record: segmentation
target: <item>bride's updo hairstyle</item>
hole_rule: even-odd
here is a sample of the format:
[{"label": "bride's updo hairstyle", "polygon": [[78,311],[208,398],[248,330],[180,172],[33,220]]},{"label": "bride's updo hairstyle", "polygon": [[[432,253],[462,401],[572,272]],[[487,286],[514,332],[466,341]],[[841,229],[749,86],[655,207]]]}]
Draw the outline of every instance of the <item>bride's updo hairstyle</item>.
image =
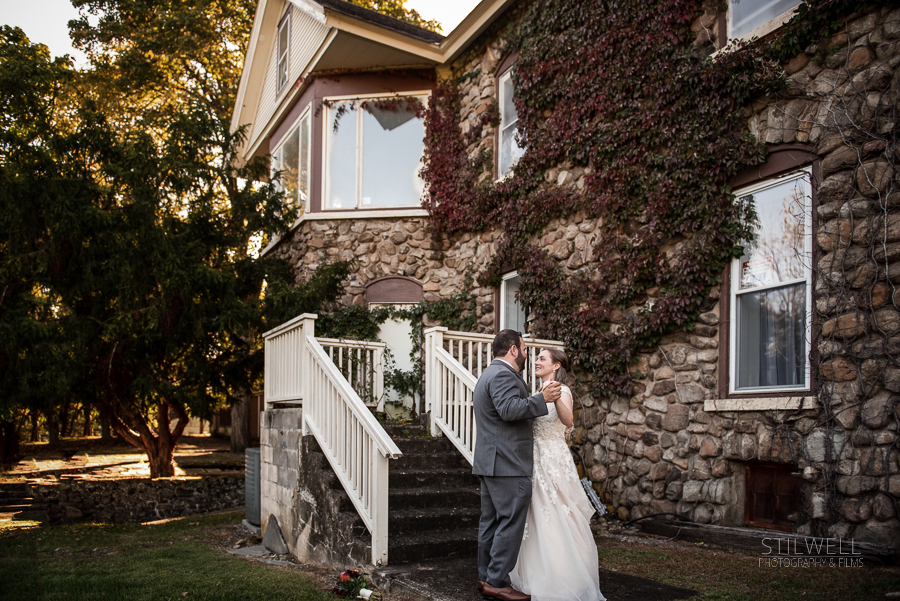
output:
[{"label": "bride's updo hairstyle", "polygon": [[571,369],[569,360],[565,352],[561,350],[546,348],[548,349],[541,349],[547,351],[550,355],[553,364],[559,363],[560,367],[556,371],[555,376],[555,380],[566,386],[572,386],[574,383],[574,379],[571,374]]}]

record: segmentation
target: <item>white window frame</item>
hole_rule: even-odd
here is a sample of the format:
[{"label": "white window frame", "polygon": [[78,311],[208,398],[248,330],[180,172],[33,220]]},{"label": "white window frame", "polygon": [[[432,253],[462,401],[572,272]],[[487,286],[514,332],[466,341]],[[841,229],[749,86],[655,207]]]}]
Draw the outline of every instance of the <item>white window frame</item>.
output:
[{"label": "white window frame", "polygon": [[[508,294],[507,287],[508,282],[517,277],[519,277],[518,271],[513,271],[502,276],[500,291],[500,318],[499,322],[500,326],[499,330],[508,329],[506,309],[506,302]],[[523,307],[523,329],[522,331],[523,337],[529,337],[524,327],[528,313]],[[514,299],[513,300],[518,306],[518,301]]]},{"label": "white window frame", "polygon": [[[309,201],[311,193],[312,181],[311,163],[312,151],[311,108],[307,106],[295,123],[295,124],[281,140],[272,153],[272,156],[278,156],[283,147],[296,130],[298,137],[298,156],[303,157],[302,146],[303,139],[300,130],[304,126],[307,130],[307,138],[309,147],[306,154],[307,189],[305,199],[298,183],[298,197],[297,201],[298,209],[301,202],[303,203],[303,209],[301,215],[309,211]],[[280,180],[277,184],[279,190],[284,191],[283,184]],[[270,176],[274,176],[274,172],[278,170],[272,165]],[[298,164],[298,178],[301,171]]]},{"label": "white window frame", "polygon": [[[737,198],[757,193],[763,190],[795,180],[804,180],[807,191],[807,204],[804,217],[804,255],[801,259],[806,267],[804,277],[740,291],[741,267],[741,257],[734,259],[731,264],[729,299],[729,384],[728,388],[729,394],[748,395],[779,393],[803,392],[811,390],[811,375],[810,354],[812,350],[811,332],[812,318],[812,196],[811,168],[807,167],[791,171],[784,175],[759,182],[739,189],[734,192]],[[806,345],[805,368],[805,384],[801,385],[759,388],[737,388],[737,364],[738,342],[737,303],[739,295],[798,284],[806,281],[806,310],[805,331]]]},{"label": "white window frame", "polygon": [[503,109],[506,100],[504,92],[505,88],[504,84],[506,80],[512,80],[512,72],[515,66],[514,64],[501,74],[498,79],[498,96],[500,115],[500,121],[497,142],[497,181],[501,181],[509,177],[513,174],[517,160],[511,163],[508,170],[504,172],[502,169],[502,154],[503,134],[504,130],[513,127],[515,131],[514,139],[518,131],[518,115],[516,115],[516,119],[511,122],[504,122],[505,117]]},{"label": "white window frame", "polygon": [[[326,110],[322,125],[322,143],[321,200],[320,204],[322,212],[367,211],[386,209],[417,208],[422,204],[411,205],[403,204],[372,207],[362,204],[362,175],[363,163],[362,159],[363,147],[363,119],[357,118],[356,145],[356,207],[326,208],[328,196],[328,137],[329,129],[334,125],[330,117],[330,110]],[[324,99],[327,103],[338,104],[347,101],[364,101],[370,99],[401,98],[417,97],[426,107],[431,93],[429,90],[418,90],[391,95],[379,94],[372,94],[345,96],[330,96]],[[358,102],[354,110],[358,112],[360,108]],[[424,153],[424,139],[423,141],[423,155]]]},{"label": "white window frame", "polygon": [[[289,64],[291,30],[290,26],[291,18],[291,12],[288,10],[279,24],[276,35],[275,45],[276,49],[276,94],[280,93],[285,87],[289,78],[290,62]],[[286,38],[285,48],[281,51],[280,46],[283,31],[286,31]],[[284,63],[284,69],[281,68],[282,62]],[[284,76],[282,81],[282,72]]]},{"label": "white window frame", "polygon": [[[743,35],[738,39],[744,41],[748,41],[754,38],[760,38],[776,30],[781,27],[793,17],[803,0],[799,0],[795,6]],[[727,35],[726,44],[733,39],[732,6],[734,0],[729,0],[726,12],[726,27]],[[751,0],[740,0],[747,2],[753,1]]]}]

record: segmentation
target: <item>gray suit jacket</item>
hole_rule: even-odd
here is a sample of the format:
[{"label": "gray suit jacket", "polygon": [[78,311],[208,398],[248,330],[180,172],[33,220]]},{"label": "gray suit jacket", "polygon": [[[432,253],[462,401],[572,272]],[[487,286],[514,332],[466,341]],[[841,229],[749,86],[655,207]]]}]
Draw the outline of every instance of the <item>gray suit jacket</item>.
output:
[{"label": "gray suit jacket", "polygon": [[517,372],[503,360],[495,359],[481,374],[474,391],[473,401],[477,432],[477,441],[474,453],[473,474],[485,476],[533,476],[533,441],[532,418],[547,415],[549,410],[541,393],[528,397],[525,383]]}]

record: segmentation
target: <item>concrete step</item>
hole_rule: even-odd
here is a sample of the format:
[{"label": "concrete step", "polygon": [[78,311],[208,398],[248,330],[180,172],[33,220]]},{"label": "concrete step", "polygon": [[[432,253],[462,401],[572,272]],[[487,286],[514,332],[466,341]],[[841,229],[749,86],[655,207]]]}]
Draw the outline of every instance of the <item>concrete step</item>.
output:
[{"label": "concrete step", "polygon": [[390,536],[405,535],[428,532],[453,531],[477,531],[480,517],[480,507],[470,507],[441,507],[429,509],[410,509],[391,511],[389,518],[389,528]]},{"label": "concrete step", "polygon": [[477,530],[471,531],[426,532],[408,535],[391,536],[388,543],[390,564],[396,564],[418,562],[431,559],[450,559],[464,557],[471,557],[477,554]]},{"label": "concrete step", "polygon": [[480,507],[480,493],[476,486],[465,487],[441,488],[392,489],[389,493],[389,507],[393,510],[401,511],[408,509],[433,509],[439,507]]},{"label": "concrete step", "polygon": [[393,437],[402,437],[406,438],[411,437],[422,437],[429,436],[429,431],[423,426],[419,424],[402,424],[382,423],[383,427],[388,434]]},{"label": "concrete step", "polygon": [[456,452],[450,441],[444,438],[424,438],[394,437],[393,441],[403,453],[424,453],[447,452]]},{"label": "concrete step", "polygon": [[435,468],[439,469],[452,468],[468,468],[471,472],[471,466],[456,450],[451,451],[427,452],[406,452],[398,459],[392,460],[389,465],[392,472],[396,469],[404,470],[409,469],[414,469]]},{"label": "concrete step", "polygon": [[415,469],[390,469],[389,480],[391,488],[401,489],[430,487],[451,488],[471,486],[477,487],[479,483],[478,478],[471,474],[471,468],[465,467],[455,467],[451,468]]}]

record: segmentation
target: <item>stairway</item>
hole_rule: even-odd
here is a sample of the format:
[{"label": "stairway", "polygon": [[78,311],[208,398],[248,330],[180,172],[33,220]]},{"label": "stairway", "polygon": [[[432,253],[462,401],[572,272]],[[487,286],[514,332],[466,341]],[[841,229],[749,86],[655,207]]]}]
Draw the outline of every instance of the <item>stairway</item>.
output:
[{"label": "stairway", "polygon": [[479,479],[471,474],[471,466],[445,437],[430,438],[422,425],[388,425],[384,427],[403,453],[402,458],[390,462],[389,523],[389,560],[392,565],[439,559],[475,557],[477,550],[477,535],[480,512]]},{"label": "stairway", "polygon": [[27,482],[0,482],[0,520],[35,521],[46,521],[49,517],[45,506],[37,505],[29,494]]}]

